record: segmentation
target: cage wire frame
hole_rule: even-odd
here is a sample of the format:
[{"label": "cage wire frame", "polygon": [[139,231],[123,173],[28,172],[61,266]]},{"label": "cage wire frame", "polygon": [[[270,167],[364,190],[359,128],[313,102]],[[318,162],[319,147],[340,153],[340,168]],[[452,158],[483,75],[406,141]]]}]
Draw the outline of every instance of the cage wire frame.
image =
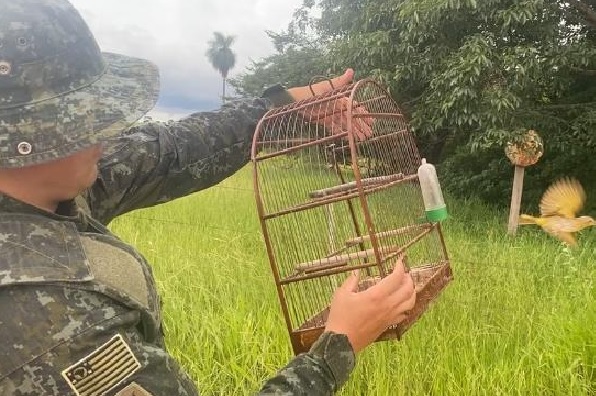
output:
[{"label": "cage wire frame", "polygon": [[[316,96],[310,84],[313,97],[268,111],[258,122],[252,143],[253,185],[261,229],[280,304],[295,355],[307,351],[324,330],[332,294],[345,278],[346,272],[361,268],[365,273],[359,284],[359,290],[365,290],[391,272],[398,258],[403,259],[415,282],[416,303],[405,320],[386,329],[376,341],[399,339],[420,317],[453,279],[453,276],[440,222],[432,223],[423,218],[424,211],[417,172],[421,159],[409,126],[397,104],[390,96],[386,89],[373,79],[367,78],[339,88],[332,87],[331,91]],[[401,187],[412,201],[402,216],[411,219],[400,226],[400,220],[387,220],[398,202],[380,204],[372,198]],[[409,252],[421,245],[423,240],[428,242],[414,253],[418,265],[412,265]],[[325,227],[315,238],[307,232],[320,227],[323,222]],[[368,128],[373,134],[363,140],[360,133]],[[380,241],[392,239],[394,245],[382,245]],[[415,212],[422,215],[413,220],[411,216]],[[295,165],[300,172],[291,171]],[[295,220],[283,220],[294,216]]]}]

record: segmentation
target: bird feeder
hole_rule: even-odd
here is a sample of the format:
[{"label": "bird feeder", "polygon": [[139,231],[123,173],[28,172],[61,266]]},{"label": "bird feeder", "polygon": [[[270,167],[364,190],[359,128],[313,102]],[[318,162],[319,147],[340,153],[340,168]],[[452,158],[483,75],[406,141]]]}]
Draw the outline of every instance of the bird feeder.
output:
[{"label": "bird feeder", "polygon": [[426,219],[431,222],[442,221],[446,219],[448,215],[441,188],[437,175],[435,167],[431,164],[427,163],[425,158],[423,158],[422,163],[418,169],[418,178],[420,185],[425,209]]},{"label": "bird feeder", "polygon": [[[376,341],[398,339],[416,322],[453,278],[440,221],[447,216],[436,174],[421,158],[408,124],[397,105],[382,86],[369,78],[311,98],[269,111],[258,123],[252,145],[252,157],[256,205],[270,265],[293,350],[297,354],[308,350],[324,330],[333,294],[354,268],[362,270],[359,290],[366,290],[391,272],[400,258],[405,260],[415,283],[416,304],[403,322],[388,327]],[[369,125],[372,134],[364,139],[358,131]]]},{"label": "bird feeder", "polygon": [[509,234],[515,234],[519,223],[519,219],[524,177],[525,167],[533,165],[537,163],[539,159],[543,154],[544,150],[543,142],[540,136],[534,130],[530,130],[514,142],[508,142],[505,148],[506,155],[514,166],[514,174],[512,194],[509,219],[508,224],[508,230]]}]

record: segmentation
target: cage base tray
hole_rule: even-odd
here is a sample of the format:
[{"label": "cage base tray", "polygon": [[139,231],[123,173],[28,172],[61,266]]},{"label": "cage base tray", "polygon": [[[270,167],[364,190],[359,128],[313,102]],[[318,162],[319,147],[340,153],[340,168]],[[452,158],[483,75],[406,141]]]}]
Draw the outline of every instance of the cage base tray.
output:
[{"label": "cage base tray", "polygon": [[[414,281],[416,293],[416,302],[414,307],[408,314],[407,318],[398,324],[390,327],[377,338],[376,342],[390,340],[399,339],[421,316],[426,311],[433,300],[437,299],[439,295],[442,291],[453,278],[452,272],[448,262],[436,264],[413,268],[410,272]],[[307,352],[323,332],[330,308],[328,307],[307,321],[301,326],[290,334],[291,341],[294,352],[296,355],[303,352]],[[380,281],[379,277],[361,279],[359,286],[359,290],[364,290]]]}]

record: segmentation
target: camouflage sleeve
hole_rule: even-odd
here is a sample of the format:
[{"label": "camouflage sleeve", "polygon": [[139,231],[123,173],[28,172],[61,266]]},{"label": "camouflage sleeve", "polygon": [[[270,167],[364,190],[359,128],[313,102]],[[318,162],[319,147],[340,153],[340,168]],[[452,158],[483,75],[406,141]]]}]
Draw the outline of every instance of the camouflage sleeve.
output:
[{"label": "camouflage sleeve", "polygon": [[326,332],[317,340],[308,353],[299,355],[292,360],[288,365],[279,371],[277,375],[266,381],[258,395],[316,396],[331,395],[341,388],[347,380],[355,365],[355,357],[352,347],[345,335],[330,332]]},{"label": "camouflage sleeve", "polygon": [[84,197],[93,216],[105,224],[120,214],[166,202],[215,185],[248,163],[253,135],[258,122],[273,103],[268,98],[231,101],[217,111],[195,113],[178,121],[163,122],[145,122],[134,126],[124,133],[115,141],[107,145],[104,157],[100,163],[100,178]]}]

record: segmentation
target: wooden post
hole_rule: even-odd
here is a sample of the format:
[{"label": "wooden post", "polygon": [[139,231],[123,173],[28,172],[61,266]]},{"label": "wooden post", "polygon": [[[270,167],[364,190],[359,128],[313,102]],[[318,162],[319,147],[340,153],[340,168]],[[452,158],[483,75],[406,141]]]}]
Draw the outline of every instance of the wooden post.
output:
[{"label": "wooden post", "polygon": [[524,167],[516,165],[514,173],[513,185],[511,202],[508,226],[508,230],[509,234],[514,235],[516,232],[519,222],[520,210],[523,187]]}]

